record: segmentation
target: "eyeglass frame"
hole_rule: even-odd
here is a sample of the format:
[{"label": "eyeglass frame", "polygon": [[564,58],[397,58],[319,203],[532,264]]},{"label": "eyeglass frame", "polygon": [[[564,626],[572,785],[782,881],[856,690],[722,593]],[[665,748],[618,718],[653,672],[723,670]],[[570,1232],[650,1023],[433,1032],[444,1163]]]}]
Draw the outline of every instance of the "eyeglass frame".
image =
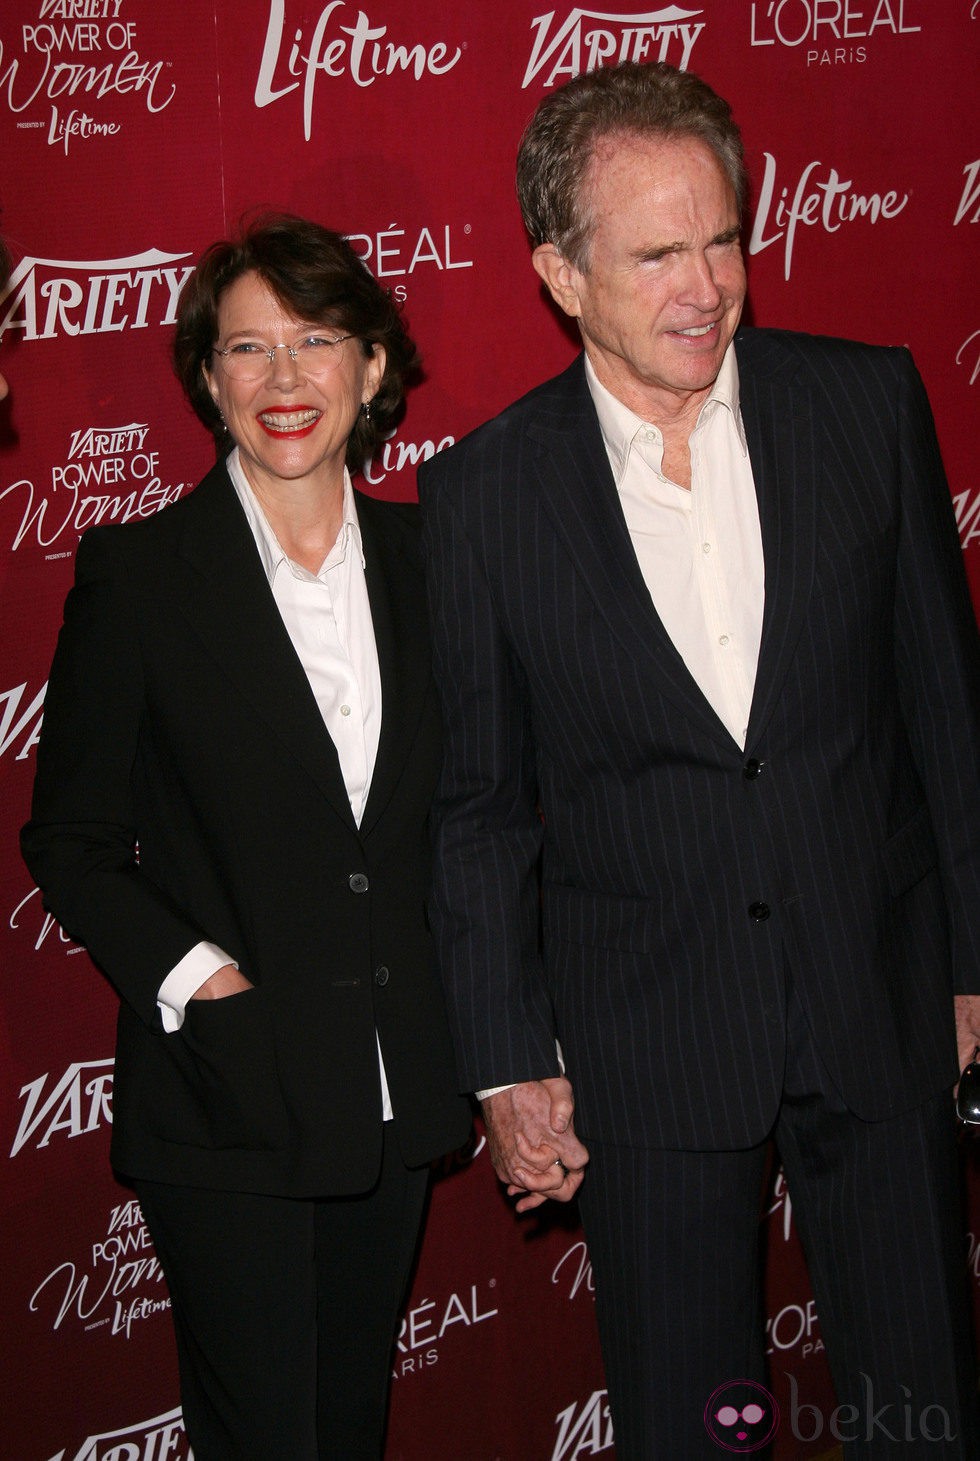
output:
[{"label": "eyeglass frame", "polygon": [[[247,340],[239,343],[259,346],[260,352],[267,357],[266,373],[274,367],[276,351],[281,348],[285,350],[297,368],[308,369],[299,366],[298,353],[303,347],[304,340],[295,346],[282,342],[264,349],[259,341]],[[341,346],[347,341],[357,337],[352,332],[332,339],[326,336],[321,337],[331,346]],[[337,351],[335,355],[332,351],[326,358],[333,362],[323,374],[331,373],[339,367],[342,357],[342,351]],[[211,354],[216,355],[224,361],[238,347],[234,346],[220,348],[213,345]],[[251,378],[258,380],[262,378],[262,371],[254,377],[239,376],[238,379],[247,380]],[[230,378],[236,379],[233,371],[229,371]],[[309,334],[304,339],[311,338]]]}]

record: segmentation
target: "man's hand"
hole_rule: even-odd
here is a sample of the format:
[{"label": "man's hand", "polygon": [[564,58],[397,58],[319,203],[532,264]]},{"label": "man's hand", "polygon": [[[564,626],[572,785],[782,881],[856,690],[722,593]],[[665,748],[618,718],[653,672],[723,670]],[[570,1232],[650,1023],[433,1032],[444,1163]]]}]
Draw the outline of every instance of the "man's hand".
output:
[{"label": "man's hand", "polygon": [[960,1072],[972,1060],[974,1051],[980,1044],[980,995],[957,995],[954,1000],[956,1028]]},{"label": "man's hand", "polygon": [[232,964],[222,966],[203,983],[190,998],[194,1000],[209,1000],[220,999],[243,992],[254,987],[250,981]]},{"label": "man's hand", "polygon": [[491,1159],[498,1176],[507,1186],[509,1196],[521,1195],[515,1209],[519,1212],[529,1211],[550,1199],[569,1202],[581,1184],[588,1153],[575,1134],[572,1122],[574,1104],[571,1085],[563,1076],[519,1084],[490,1096],[482,1102]]}]

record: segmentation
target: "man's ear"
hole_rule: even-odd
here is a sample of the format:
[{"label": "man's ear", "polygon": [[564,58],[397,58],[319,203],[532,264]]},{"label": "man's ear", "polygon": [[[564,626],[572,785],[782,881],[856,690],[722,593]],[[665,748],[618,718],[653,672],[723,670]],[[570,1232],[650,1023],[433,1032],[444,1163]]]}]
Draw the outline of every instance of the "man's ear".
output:
[{"label": "man's ear", "polygon": [[559,252],[553,244],[545,243],[536,247],[532,254],[533,266],[558,306],[569,316],[577,318],[582,314],[577,286],[578,272]]}]

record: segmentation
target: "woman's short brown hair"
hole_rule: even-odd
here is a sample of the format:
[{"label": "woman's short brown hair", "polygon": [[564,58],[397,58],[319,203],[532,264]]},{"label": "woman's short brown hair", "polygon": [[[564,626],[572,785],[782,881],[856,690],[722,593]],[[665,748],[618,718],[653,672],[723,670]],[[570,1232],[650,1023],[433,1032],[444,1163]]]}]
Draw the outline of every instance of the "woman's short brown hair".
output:
[{"label": "woman's short brown hair", "polygon": [[244,274],[256,273],[284,308],[306,322],[332,325],[356,337],[368,359],[379,344],[385,350],[385,368],[369,414],[359,414],[347,446],[347,467],[354,472],[374,453],[402,415],[406,375],[417,366],[418,356],[391,295],[379,285],[344,237],[315,223],[291,214],[266,213],[242,222],[235,237],[214,243],[206,249],[180,297],[173,351],[174,368],[190,404],[221,446],[227,446],[227,433],[203,375],[217,340],[219,303],[225,291]]}]

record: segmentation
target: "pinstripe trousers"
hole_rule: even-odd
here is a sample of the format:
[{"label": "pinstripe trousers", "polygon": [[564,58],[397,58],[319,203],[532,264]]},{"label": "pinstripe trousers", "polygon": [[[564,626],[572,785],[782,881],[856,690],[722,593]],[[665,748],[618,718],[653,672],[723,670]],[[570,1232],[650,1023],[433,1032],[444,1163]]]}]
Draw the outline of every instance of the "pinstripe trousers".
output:
[{"label": "pinstripe trousers", "polygon": [[[799,1002],[789,991],[787,1061],[782,1102],[774,1131],[805,1253],[839,1408],[833,1437],[825,1416],[823,1434],[844,1441],[848,1457],[938,1457],[975,1461],[980,1452],[953,1113],[949,1093],[886,1121],[866,1124],[849,1113],[828,1079]],[[744,1151],[663,1151],[590,1142],[591,1160],[579,1202],[596,1280],[597,1314],[615,1431],[617,1461],[678,1461],[726,1454],[705,1427],[705,1405],[718,1387],[742,1378],[766,1384],[759,1221],[767,1144]],[[797,1430],[798,1415],[782,1414],[779,1428]],[[815,1420],[807,1414],[802,1436],[812,1436]]]}]

